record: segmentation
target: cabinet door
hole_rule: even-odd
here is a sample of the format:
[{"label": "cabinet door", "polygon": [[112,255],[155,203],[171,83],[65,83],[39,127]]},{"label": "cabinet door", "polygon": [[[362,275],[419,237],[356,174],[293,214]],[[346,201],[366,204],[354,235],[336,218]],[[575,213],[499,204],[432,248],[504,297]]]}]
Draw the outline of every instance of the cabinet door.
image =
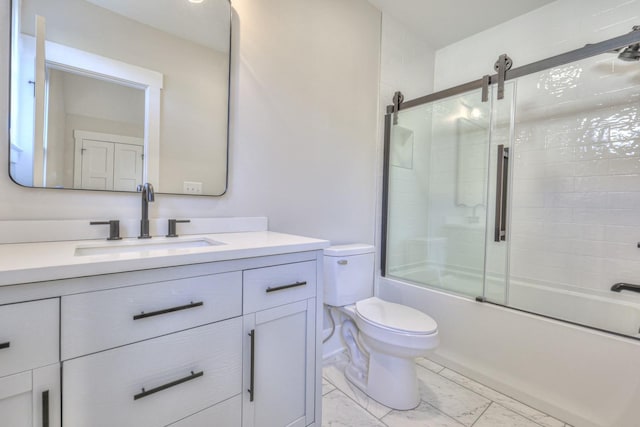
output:
[{"label": "cabinet door", "polygon": [[243,379],[244,388],[243,427],[299,427],[308,425],[314,421],[315,385],[315,299],[309,299],[262,311],[244,316],[245,345]]},{"label": "cabinet door", "polygon": [[14,427],[60,427],[60,371],[59,364],[54,365],[1,378],[0,379],[0,425]]},{"label": "cabinet door", "polygon": [[0,378],[0,418],[4,424],[15,427],[30,427],[33,425],[32,406],[32,374],[29,370],[28,372],[23,373]]},{"label": "cabinet door", "polygon": [[48,366],[59,361],[59,298],[50,299],[16,304],[11,304],[0,306],[0,377],[21,372],[29,371],[37,367]]}]

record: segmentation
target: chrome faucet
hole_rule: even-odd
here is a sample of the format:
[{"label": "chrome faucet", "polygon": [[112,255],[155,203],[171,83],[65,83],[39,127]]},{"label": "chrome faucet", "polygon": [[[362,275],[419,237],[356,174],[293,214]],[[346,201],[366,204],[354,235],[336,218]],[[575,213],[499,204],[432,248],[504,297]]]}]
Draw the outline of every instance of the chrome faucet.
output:
[{"label": "chrome faucet", "polygon": [[148,207],[148,203],[154,201],[154,191],[153,187],[150,183],[146,183],[143,185],[138,185],[137,190],[139,192],[141,192],[142,200],[141,218],[140,225],[140,234],[138,237],[139,239],[143,239],[152,238],[149,234],[149,226]]}]

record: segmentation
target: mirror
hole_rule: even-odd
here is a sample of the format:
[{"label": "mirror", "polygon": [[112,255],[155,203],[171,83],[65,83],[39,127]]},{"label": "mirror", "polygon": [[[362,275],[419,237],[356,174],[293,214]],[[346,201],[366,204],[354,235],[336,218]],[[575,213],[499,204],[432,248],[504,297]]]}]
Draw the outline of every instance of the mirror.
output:
[{"label": "mirror", "polygon": [[123,191],[135,191],[138,184],[151,181],[157,193],[221,195],[226,191],[227,173],[230,31],[230,0],[12,0],[11,110],[10,131],[10,175],[17,184],[34,187]]}]

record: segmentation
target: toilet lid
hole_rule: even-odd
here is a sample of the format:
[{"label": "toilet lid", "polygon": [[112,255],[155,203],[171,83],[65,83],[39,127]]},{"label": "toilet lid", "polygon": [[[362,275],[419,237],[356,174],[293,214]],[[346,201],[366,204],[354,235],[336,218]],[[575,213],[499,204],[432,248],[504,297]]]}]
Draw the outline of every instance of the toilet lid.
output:
[{"label": "toilet lid", "polygon": [[383,327],[401,332],[416,334],[433,334],[437,329],[437,324],[432,318],[420,311],[403,305],[388,302],[375,297],[356,302],[356,313],[364,320],[376,324]]}]

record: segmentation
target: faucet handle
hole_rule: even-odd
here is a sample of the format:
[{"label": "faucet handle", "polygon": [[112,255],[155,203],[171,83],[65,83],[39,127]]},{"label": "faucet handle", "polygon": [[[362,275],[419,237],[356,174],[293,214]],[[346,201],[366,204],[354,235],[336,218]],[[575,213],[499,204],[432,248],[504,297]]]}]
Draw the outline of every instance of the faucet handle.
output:
[{"label": "faucet handle", "polygon": [[189,219],[185,220],[169,219],[168,222],[168,233],[165,237],[179,237],[176,233],[176,224],[179,223],[190,223]]},{"label": "faucet handle", "polygon": [[120,233],[119,220],[110,220],[108,221],[91,221],[89,225],[109,225],[109,236],[106,240],[121,240]]}]

